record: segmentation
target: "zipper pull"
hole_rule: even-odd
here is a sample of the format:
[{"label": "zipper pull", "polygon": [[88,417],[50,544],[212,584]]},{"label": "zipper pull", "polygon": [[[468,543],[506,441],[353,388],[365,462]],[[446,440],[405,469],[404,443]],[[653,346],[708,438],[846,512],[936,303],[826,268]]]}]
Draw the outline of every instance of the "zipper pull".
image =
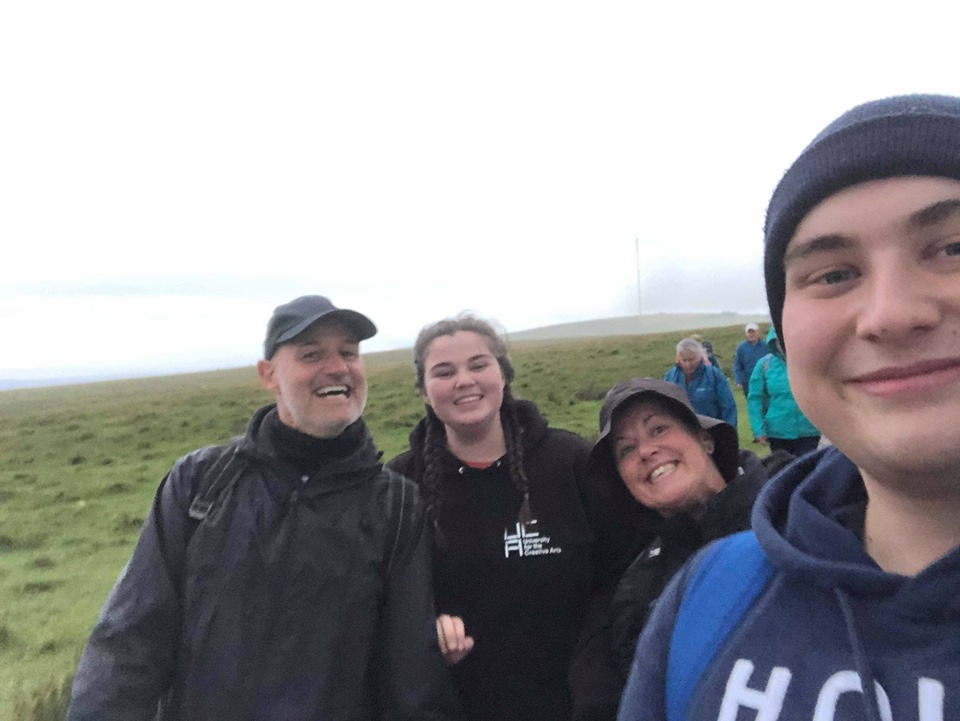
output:
[{"label": "zipper pull", "polygon": [[[290,499],[290,503],[295,504],[299,500],[300,490],[299,488],[295,488],[292,493]],[[301,487],[305,486],[309,479],[309,475],[301,475],[300,481]]]}]

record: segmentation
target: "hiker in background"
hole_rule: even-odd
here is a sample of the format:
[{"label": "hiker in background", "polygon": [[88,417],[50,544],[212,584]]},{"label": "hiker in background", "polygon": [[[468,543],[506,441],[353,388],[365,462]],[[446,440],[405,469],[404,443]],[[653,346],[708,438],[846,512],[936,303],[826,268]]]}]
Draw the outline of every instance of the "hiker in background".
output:
[{"label": "hiker in background", "polygon": [[696,333],[689,336],[694,340],[700,343],[703,349],[703,357],[705,364],[714,366],[719,369],[720,365],[717,357],[714,352],[713,346],[711,342],[703,339],[701,334]]},{"label": "hiker in background", "polygon": [[750,532],[720,540],[690,562],[662,594],[640,638],[619,714],[620,721],[660,721],[664,719],[797,719],[946,721],[960,717],[960,352],[960,97],[916,95],[883,99],[854,107],[825,128],[784,174],[769,204],[765,229],[765,278],[771,317],[789,362],[791,386],[799,406],[835,445],[798,459],[764,486],[755,506]]},{"label": "hiker in background", "polygon": [[685,338],[678,343],[676,349],[676,365],[664,375],[664,380],[678,385],[685,390],[697,413],[725,421],[735,428],[737,427],[737,408],[728,381],[718,367],[704,363],[704,352],[702,344],[693,338]]},{"label": "hiker in background", "polygon": [[720,364],[718,358],[715,353],[711,342],[707,341],[701,341],[704,351],[706,361],[720,370]]},{"label": "hiker in background", "polygon": [[786,360],[778,342],[775,329],[771,328],[768,334],[766,344],[770,352],[756,364],[751,378],[748,405],[749,419],[756,443],[767,444],[774,450],[781,449],[798,456],[817,449],[820,439],[820,433],[799,408],[792,393],[788,376]]},{"label": "hiker in background", "polygon": [[751,375],[758,361],[769,353],[767,344],[760,336],[759,326],[755,323],[748,323],[745,327],[746,340],[742,341],[736,348],[733,365],[735,383],[742,391],[745,397],[749,397],[749,387]]},{"label": "hiker in background", "polygon": [[584,470],[591,444],[573,433],[551,428],[533,403],[514,399],[511,388],[515,372],[503,340],[487,322],[473,316],[463,315],[432,324],[421,330],[414,347],[416,386],[426,404],[426,416],[410,435],[410,449],[387,464],[419,483],[433,537],[433,553],[437,606],[437,634],[467,715],[473,721],[528,721],[532,719],[570,719],[571,707],[567,681],[568,664],[592,593],[605,581],[611,585],[638,549],[653,536],[642,524],[650,518],[642,509],[620,508],[636,521],[623,532],[623,548],[616,543],[618,524],[606,511],[601,491]]},{"label": "hiker in background", "polygon": [[277,399],[255,413],[245,437],[226,446],[205,447],[180,459],[161,484],[132,557],[107,600],[81,658],[73,686],[68,721],[258,719],[311,720],[318,719],[451,719],[460,717],[446,669],[436,645],[427,538],[419,496],[412,482],[384,469],[362,418],[368,388],[358,343],[376,334],[375,325],[361,313],[336,307],[323,296],[303,296],[276,308],[267,327],[263,359],[257,365],[260,381]]},{"label": "hiker in background", "polygon": [[788,453],[778,452],[761,461],[754,453],[739,448],[736,429],[721,420],[696,414],[685,392],[675,384],[650,378],[632,378],[609,390],[599,414],[600,434],[590,456],[589,469],[597,484],[623,484],[637,503],[652,510],[664,519],[653,542],[637,557],[620,580],[605,616],[596,615],[593,627],[583,629],[570,678],[576,703],[574,721],[600,721],[613,719],[628,675],[637,640],[652,606],[672,576],[691,555],[711,541],[749,528],[751,509],[760,489],[770,476],[794,458]]}]

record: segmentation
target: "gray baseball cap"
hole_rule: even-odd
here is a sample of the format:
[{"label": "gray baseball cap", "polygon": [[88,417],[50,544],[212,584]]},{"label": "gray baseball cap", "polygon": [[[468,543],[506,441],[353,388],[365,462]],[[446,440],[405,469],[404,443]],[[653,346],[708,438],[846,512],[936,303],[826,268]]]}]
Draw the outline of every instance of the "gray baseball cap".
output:
[{"label": "gray baseball cap", "polygon": [[270,360],[279,346],[292,340],[314,323],[323,318],[335,319],[356,335],[358,341],[366,340],[376,334],[377,328],[371,320],[362,314],[353,310],[337,308],[328,298],[318,295],[309,295],[299,297],[274,309],[268,324],[264,344],[264,358]]}]

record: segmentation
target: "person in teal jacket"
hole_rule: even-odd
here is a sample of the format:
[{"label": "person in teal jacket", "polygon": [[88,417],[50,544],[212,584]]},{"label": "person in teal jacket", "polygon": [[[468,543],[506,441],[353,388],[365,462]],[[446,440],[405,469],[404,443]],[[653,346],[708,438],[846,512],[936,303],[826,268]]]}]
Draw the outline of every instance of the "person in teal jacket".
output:
[{"label": "person in teal jacket", "polygon": [[777,338],[775,329],[771,328],[767,337],[767,345],[771,352],[758,361],[750,377],[748,400],[748,411],[755,442],[768,443],[772,450],[783,449],[797,456],[816,449],[820,440],[820,432],[806,417],[797,405],[790,387],[785,359]]},{"label": "person in teal jacket", "polygon": [[738,418],[736,405],[728,381],[718,366],[704,363],[704,349],[700,342],[692,338],[685,338],[678,343],[677,348],[676,365],[665,374],[663,380],[676,384],[686,391],[697,414],[719,419],[736,428]]}]

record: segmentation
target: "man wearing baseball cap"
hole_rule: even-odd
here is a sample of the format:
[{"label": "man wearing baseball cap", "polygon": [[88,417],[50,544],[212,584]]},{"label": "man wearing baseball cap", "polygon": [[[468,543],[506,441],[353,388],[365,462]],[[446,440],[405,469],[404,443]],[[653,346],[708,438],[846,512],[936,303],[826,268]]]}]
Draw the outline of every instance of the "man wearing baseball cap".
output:
[{"label": "man wearing baseball cap", "polygon": [[[786,354],[791,387],[801,409],[836,445],[802,458],[771,481],[758,498],[752,517],[753,531],[720,541],[694,558],[663,594],[639,642],[619,719],[723,719],[874,721],[913,719],[936,721],[960,718],[960,97],[916,95],[882,99],[853,108],[824,129],[786,172],[770,202],[765,230],[765,274],[771,317]],[[736,566],[741,585],[714,584],[711,568]],[[726,619],[713,618],[717,607],[729,612]]]},{"label": "man wearing baseball cap", "polygon": [[734,380],[738,388],[742,390],[745,397],[749,396],[749,383],[751,375],[758,361],[765,357],[769,352],[766,342],[760,337],[758,324],[750,322],[745,327],[746,340],[742,341],[736,348],[733,365],[734,369]]},{"label": "man wearing baseball cap", "polygon": [[433,602],[422,506],[413,483],[383,467],[362,417],[368,386],[358,344],[376,333],[374,323],[357,311],[338,308],[324,296],[303,296],[276,308],[267,326],[263,359],[257,365],[260,381],[276,400],[255,413],[244,438],[223,446],[206,447],[181,458],[162,482],[134,553],[107,600],[78,666],[68,716],[71,721],[124,719],[193,720],[446,719],[459,717],[436,641]]}]

